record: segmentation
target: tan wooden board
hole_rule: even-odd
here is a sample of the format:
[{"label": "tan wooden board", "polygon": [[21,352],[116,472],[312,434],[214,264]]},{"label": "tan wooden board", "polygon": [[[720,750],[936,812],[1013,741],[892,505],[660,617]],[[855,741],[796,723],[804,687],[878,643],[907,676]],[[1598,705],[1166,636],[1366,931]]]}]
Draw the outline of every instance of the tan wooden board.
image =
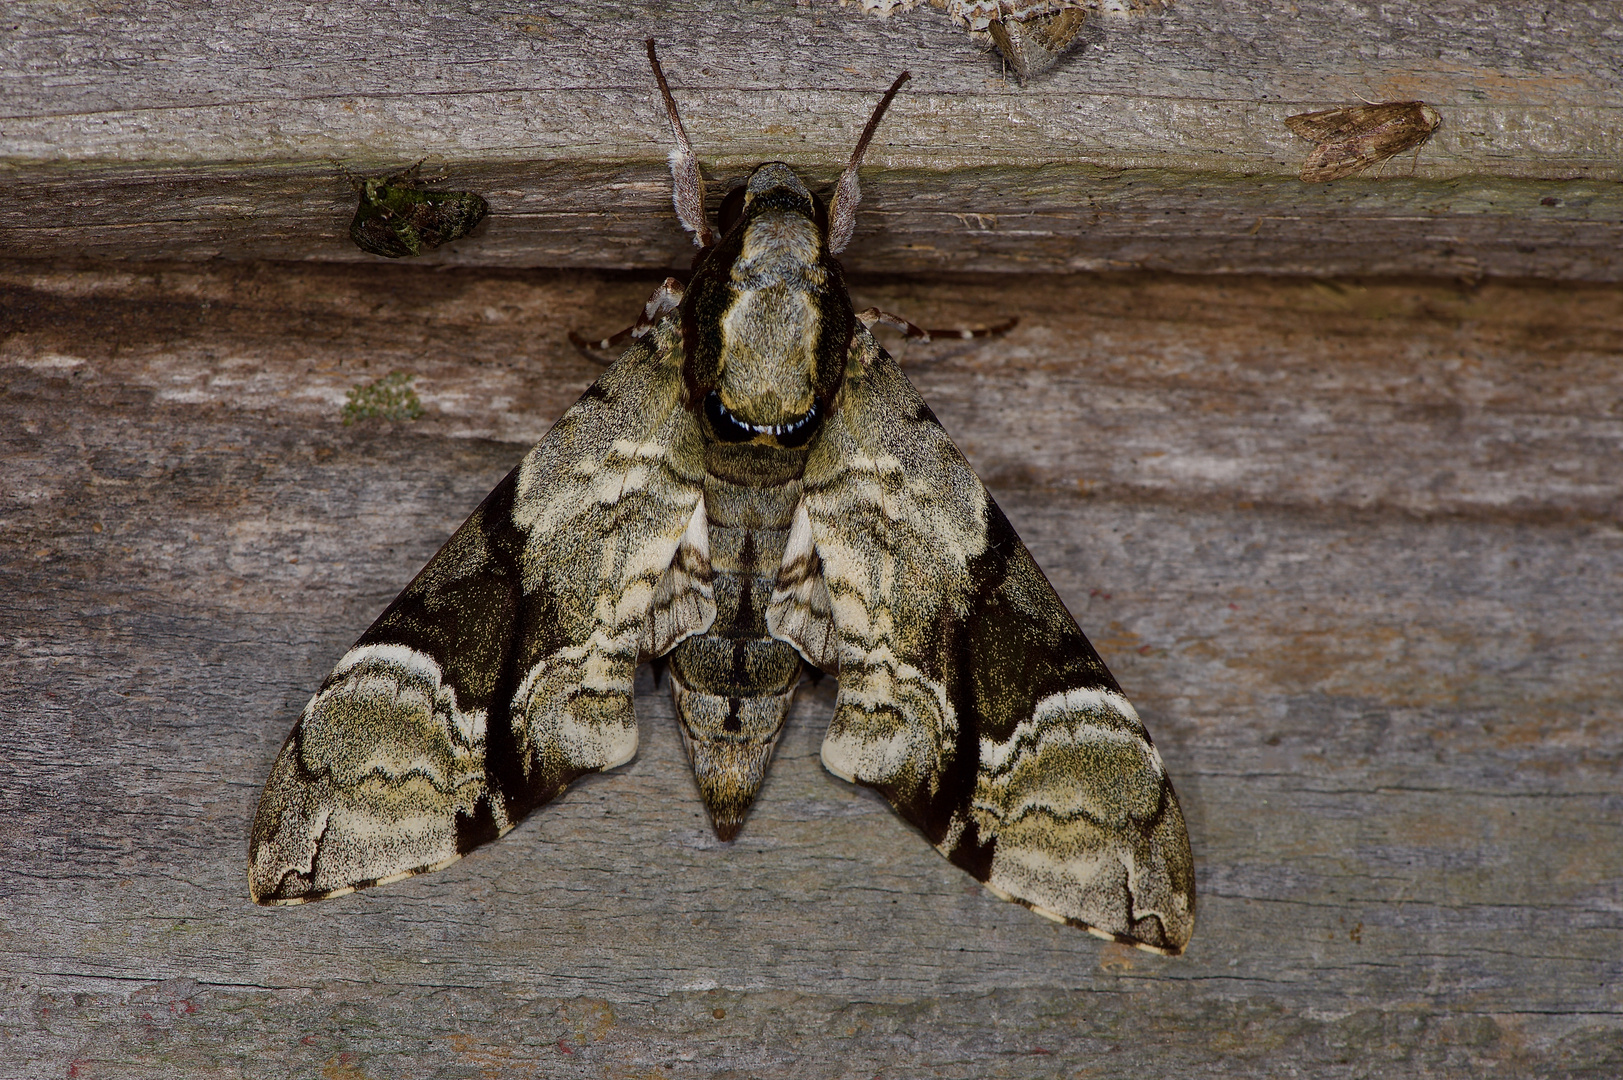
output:
[{"label": "tan wooden board", "polygon": [[[826,183],[844,161],[877,94],[901,68],[914,74],[871,151],[865,185],[871,207],[847,261],[871,272],[1127,270],[1338,275],[1409,273],[1617,280],[1623,273],[1623,102],[1614,6],[1449,2],[1356,3],[1178,0],[1129,15],[1094,13],[1081,48],[1031,87],[1021,87],[940,13],[927,6],[886,20],[826,1],[520,6],[478,2],[432,8],[223,0],[209,5],[32,3],[10,12],[0,53],[0,251],[10,257],[366,259],[345,237],[355,197],[337,168],[388,171],[421,159],[491,200],[492,218],[474,236],[424,258],[434,262],[506,266],[683,267],[690,252],[670,219],[663,163],[670,143],[639,43],[657,35],[700,154],[720,186],[766,159],[785,158]],[[1425,99],[1444,122],[1423,149],[1358,179],[1306,186],[1295,175],[1311,145],[1284,129],[1287,115],[1361,100]]]},{"label": "tan wooden board", "polygon": [[[816,758],[831,686],[805,692],[745,832],[728,846],[710,835],[661,690],[640,684],[643,750],[631,766],[580,784],[503,840],[440,873],[301,909],[256,909],[246,898],[243,845],[261,782],[298,708],[342,651],[597,370],[563,336],[622,326],[654,279],[587,273],[234,263],[91,269],[16,263],[0,272],[0,972],[0,1075],[28,1077],[1073,1077],[1077,1076],[1612,1077],[1623,1071],[1623,670],[1622,291],[1617,286],[1114,276],[857,279],[855,296],[935,325],[1020,317],[1005,339],[898,348],[913,379],[984,477],[1147,721],[1187,811],[1199,871],[1200,917],[1189,954],[1169,961],[1098,941],[995,899],[933,852],[878,799],[827,775]],[[413,373],[428,415],[414,423],[341,423],[344,390],[396,369]]]}]

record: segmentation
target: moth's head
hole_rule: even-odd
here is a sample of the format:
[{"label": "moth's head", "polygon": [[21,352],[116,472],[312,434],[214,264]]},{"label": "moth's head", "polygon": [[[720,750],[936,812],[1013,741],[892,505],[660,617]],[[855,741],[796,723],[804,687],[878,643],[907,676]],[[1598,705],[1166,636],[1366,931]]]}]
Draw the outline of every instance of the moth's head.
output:
[{"label": "moth's head", "polygon": [[751,222],[763,215],[799,215],[811,222],[825,244],[828,226],[827,203],[811,192],[787,164],[780,162],[768,162],[757,167],[746,182],[733,188],[722,201],[718,215],[719,230],[724,238],[736,228],[748,228]]}]

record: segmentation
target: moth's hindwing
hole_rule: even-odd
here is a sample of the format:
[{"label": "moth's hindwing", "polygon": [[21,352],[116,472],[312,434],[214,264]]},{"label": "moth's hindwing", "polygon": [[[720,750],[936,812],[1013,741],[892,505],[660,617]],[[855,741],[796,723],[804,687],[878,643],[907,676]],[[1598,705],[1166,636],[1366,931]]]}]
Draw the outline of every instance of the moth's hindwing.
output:
[{"label": "moth's hindwing", "polygon": [[1178,954],[1191,937],[1194,913],[1193,867],[1184,821],[1162,763],[1137,715],[995,503],[900,370],[866,330],[858,331],[838,400],[807,459],[804,490],[769,615],[769,626],[813,663],[838,669],[839,699],[821,754],[835,774],[877,788],[946,855],[997,892],[1056,919],[1156,951]]},{"label": "moth's hindwing", "polygon": [[312,699],[280,752],[260,803],[250,838],[249,871],[251,894],[260,903],[297,903],[437,869],[501,834],[580,775],[624,763],[637,749],[631,678],[639,660],[709,626],[716,608],[709,594],[702,508],[702,435],[682,401],[680,333],[671,317],[609,368],[477,510],[340,662]]}]

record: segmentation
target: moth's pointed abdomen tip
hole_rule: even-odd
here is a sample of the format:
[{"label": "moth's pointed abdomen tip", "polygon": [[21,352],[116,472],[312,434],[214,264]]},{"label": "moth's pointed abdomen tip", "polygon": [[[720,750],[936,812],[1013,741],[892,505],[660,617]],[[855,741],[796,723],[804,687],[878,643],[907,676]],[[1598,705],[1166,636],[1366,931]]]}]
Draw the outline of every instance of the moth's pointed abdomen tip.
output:
[{"label": "moth's pointed abdomen tip", "polygon": [[727,843],[734,841],[744,824],[750,803],[746,801],[742,806],[734,805],[719,805],[712,804],[707,807],[715,834],[720,841]]}]

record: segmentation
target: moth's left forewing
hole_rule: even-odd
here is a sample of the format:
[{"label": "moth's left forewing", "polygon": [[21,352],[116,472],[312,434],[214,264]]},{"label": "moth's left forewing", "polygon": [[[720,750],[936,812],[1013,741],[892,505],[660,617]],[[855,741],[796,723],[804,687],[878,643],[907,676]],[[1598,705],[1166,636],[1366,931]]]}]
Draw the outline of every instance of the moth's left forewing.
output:
[{"label": "moth's left forewing", "polygon": [[[1158,951],[1179,953],[1193,932],[1193,865],[1181,813],[1161,761],[1133,710],[995,503],[892,360],[865,331],[859,332],[838,401],[808,458],[803,503],[811,554],[789,551],[774,600],[784,599],[774,631],[812,658],[831,625],[841,690],[822,754],[831,772],[877,788],[947,856],[1001,894],[1054,918]],[[793,593],[814,599],[818,592],[805,567],[818,566],[830,617],[820,623],[811,602],[791,604]],[[783,632],[796,615],[801,633]]]},{"label": "moth's left forewing", "polygon": [[639,659],[707,628],[717,612],[710,593],[707,536],[702,508],[702,435],[683,401],[679,328],[668,318],[602,376],[480,506],[338,664],[302,715],[278,757],[260,802],[249,843],[250,892],[261,903],[300,903],[436,869],[499,835],[581,775],[628,761],[638,744],[631,681]]},{"label": "moth's left forewing", "polygon": [[1358,175],[1384,159],[1376,150],[1374,140],[1366,137],[1317,144],[1306,156],[1299,170],[1299,178],[1305,183],[1322,183]]},{"label": "moth's left forewing", "polygon": [[411,216],[411,223],[422,237],[424,247],[433,248],[466,236],[489,214],[488,202],[476,193],[460,191],[423,192],[424,198]]},{"label": "moth's left forewing", "polygon": [[564,776],[573,757],[596,762],[593,768],[609,768],[628,760],[636,748],[636,731],[631,702],[633,671],[639,662],[708,627],[716,611],[709,589],[707,533],[702,502],[703,448],[695,417],[681,403],[679,332],[673,318],[627,356],[649,351],[658,361],[610,368],[583,400],[520,466],[511,516],[526,538],[521,567],[526,606],[521,614],[519,670],[526,673],[512,699],[518,758]]}]

